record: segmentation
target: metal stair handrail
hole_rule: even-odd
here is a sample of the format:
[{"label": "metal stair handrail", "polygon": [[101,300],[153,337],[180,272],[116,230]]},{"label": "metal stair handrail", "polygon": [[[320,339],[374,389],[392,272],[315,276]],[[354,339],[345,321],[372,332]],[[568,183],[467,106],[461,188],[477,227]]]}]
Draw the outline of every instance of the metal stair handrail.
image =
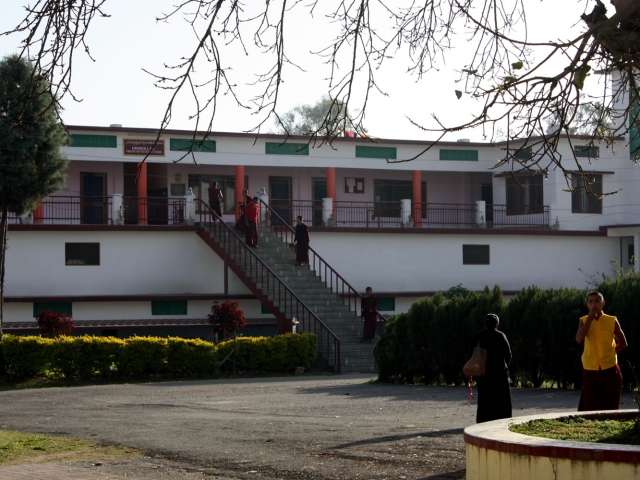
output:
[{"label": "metal stair handrail", "polygon": [[[315,333],[317,337],[317,350],[328,360],[332,355],[336,371],[340,373],[340,340],[332,331],[288,285],[246,244],[234,230],[228,225],[203,201],[198,199],[200,206],[200,226],[206,225],[210,231],[221,235],[215,237],[221,248],[229,257],[236,255],[235,259],[230,260],[244,273],[248,280],[256,285],[256,289],[267,294],[257,295],[262,302],[269,307],[276,309],[285,320],[291,320],[294,316],[299,323],[297,330],[308,333]],[[271,292],[273,299],[269,298]]]},{"label": "metal stair handrail", "polygon": [[[335,292],[337,296],[343,299],[347,299],[349,310],[353,309],[356,317],[360,316],[360,303],[362,295],[354,288],[309,245],[309,251],[313,257],[313,261],[310,262],[310,268],[318,273],[325,282],[328,287]],[[271,218],[271,228],[275,231],[276,235],[280,238],[287,244],[292,244],[295,234],[295,230],[269,205],[264,202],[260,198],[260,205],[261,223]],[[274,217],[276,221],[274,226]]]}]

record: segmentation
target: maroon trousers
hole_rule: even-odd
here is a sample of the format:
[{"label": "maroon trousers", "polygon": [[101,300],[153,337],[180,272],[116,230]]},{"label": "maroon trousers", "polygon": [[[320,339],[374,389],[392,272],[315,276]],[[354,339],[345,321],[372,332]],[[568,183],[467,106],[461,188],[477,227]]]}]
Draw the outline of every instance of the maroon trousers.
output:
[{"label": "maroon trousers", "polygon": [[253,246],[258,246],[258,228],[257,224],[249,221],[247,223],[245,232],[246,236],[245,240],[248,245]]},{"label": "maroon trousers", "polygon": [[375,313],[366,313],[364,317],[363,339],[374,339],[376,332],[377,321],[377,317]]},{"label": "maroon trousers", "polygon": [[620,402],[622,386],[622,375],[619,366],[617,365],[608,369],[595,371],[595,370],[583,370],[583,381],[582,392],[579,404],[578,411],[614,410],[618,410],[620,406]]}]

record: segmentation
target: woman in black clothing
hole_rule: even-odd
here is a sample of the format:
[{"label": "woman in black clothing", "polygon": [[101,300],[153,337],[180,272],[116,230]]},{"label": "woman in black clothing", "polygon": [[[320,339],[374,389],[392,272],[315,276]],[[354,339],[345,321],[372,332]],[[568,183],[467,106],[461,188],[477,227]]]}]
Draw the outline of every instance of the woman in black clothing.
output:
[{"label": "woman in black clothing", "polygon": [[487,359],[485,376],[476,378],[478,390],[478,404],[476,422],[480,423],[505,418],[512,417],[512,407],[510,389],[510,381],[508,368],[512,357],[509,343],[505,334],[499,331],[499,317],[494,314],[487,314],[484,322],[485,328],[475,334],[469,355],[473,352],[473,348],[479,344],[481,348],[486,349]]}]

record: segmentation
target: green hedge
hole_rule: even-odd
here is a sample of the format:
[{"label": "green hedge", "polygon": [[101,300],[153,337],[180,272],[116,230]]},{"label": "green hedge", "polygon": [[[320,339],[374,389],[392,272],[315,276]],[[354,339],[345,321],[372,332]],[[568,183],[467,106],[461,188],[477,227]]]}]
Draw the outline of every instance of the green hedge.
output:
[{"label": "green hedge", "polygon": [[[582,371],[581,360],[583,345],[574,342],[580,316],[587,314],[586,295],[590,289],[543,290],[534,286],[524,289],[507,304],[504,300],[501,290],[497,287],[476,293],[460,290],[447,298],[443,293],[417,301],[406,313],[391,318],[374,350],[380,380],[386,382],[443,384],[464,384],[461,368],[466,361],[473,335],[482,328],[484,315],[490,312],[498,314],[501,320],[500,329],[508,336],[513,356],[509,372],[516,385],[537,387],[551,383],[562,388],[580,388]],[[628,348],[618,356],[626,387],[633,386],[634,378],[628,363],[635,367],[640,366],[640,345],[640,324],[635,320],[640,307],[640,275],[625,274],[622,278],[604,282],[596,288],[605,296],[605,312],[618,317],[629,344]]]},{"label": "green hedge", "polygon": [[[68,336],[52,339],[35,336],[21,336],[5,335],[0,347],[7,369],[17,378],[40,376],[69,379],[73,378],[88,379],[93,377],[128,376],[138,376],[162,373],[172,373],[180,375],[213,373],[233,347],[233,340],[221,343],[217,346],[204,340],[179,338],[139,337],[120,339],[114,337]],[[288,334],[275,337],[242,337],[238,339],[237,361],[241,370],[290,371],[298,366],[309,367],[316,357],[316,336],[312,334]],[[232,369],[232,362],[227,362],[224,369]]]},{"label": "green hedge", "polygon": [[[309,368],[317,355],[315,334],[285,334],[272,337],[238,337],[237,342],[237,348],[234,359],[237,363],[235,368],[242,370],[291,371],[299,366]],[[236,344],[234,340],[229,340],[218,344],[218,357],[221,361],[226,357]],[[227,362],[221,366],[222,370],[229,371],[233,369],[233,362]]]}]

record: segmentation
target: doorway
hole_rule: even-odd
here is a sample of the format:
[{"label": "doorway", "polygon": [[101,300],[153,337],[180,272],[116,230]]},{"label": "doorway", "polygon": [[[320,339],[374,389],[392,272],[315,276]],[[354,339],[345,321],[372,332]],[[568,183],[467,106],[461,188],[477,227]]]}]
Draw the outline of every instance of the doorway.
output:
[{"label": "doorway", "polygon": [[323,198],[327,198],[327,183],[326,178],[312,178],[312,226],[322,226]]},{"label": "doorway", "polygon": [[493,184],[481,184],[481,200],[485,202],[486,223],[493,223]]},{"label": "doorway", "polygon": [[80,172],[81,196],[80,222],[83,224],[105,224],[107,211],[106,205],[107,199],[105,195],[106,189],[106,173],[94,173]]},{"label": "doorway", "polygon": [[[292,224],[292,177],[269,176],[269,194],[271,207],[288,225]],[[272,218],[272,225],[276,224]]]}]

